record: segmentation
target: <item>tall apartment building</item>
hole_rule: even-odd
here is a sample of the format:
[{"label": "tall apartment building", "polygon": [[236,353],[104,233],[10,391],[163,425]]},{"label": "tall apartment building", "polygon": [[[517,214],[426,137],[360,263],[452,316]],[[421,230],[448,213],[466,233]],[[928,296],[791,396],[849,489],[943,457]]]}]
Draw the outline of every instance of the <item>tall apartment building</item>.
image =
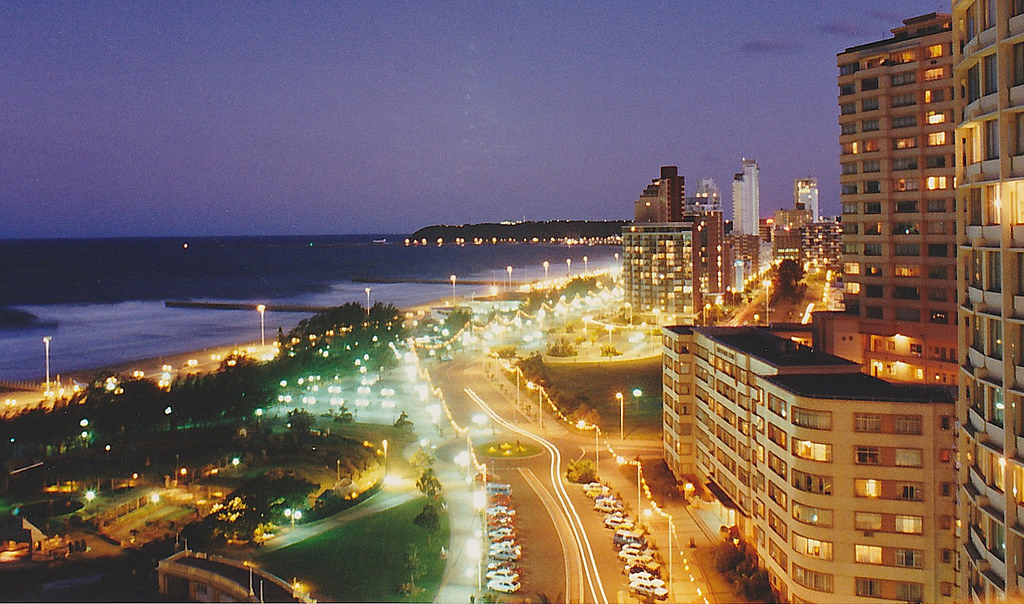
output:
[{"label": "tall apartment building", "polygon": [[634,222],[643,223],[655,223],[678,222],[683,220],[684,210],[685,188],[684,177],[678,175],[678,168],[674,166],[662,166],[659,179],[652,179],[651,184],[646,187],[634,205]]},{"label": "tall apartment building", "polygon": [[695,485],[725,526],[735,526],[756,552],[774,587],[787,602],[951,601],[955,594],[955,398],[951,387],[890,383],[860,372],[859,365],[773,335],[763,328],[695,328],[676,326],[663,328],[663,454],[675,477]]},{"label": "tall apartment building", "polygon": [[721,211],[721,195],[717,185],[711,178],[701,178],[698,182],[696,192],[694,196],[685,198],[685,212],[690,213]]},{"label": "tall apartment building", "polygon": [[741,235],[751,234],[756,236],[759,232],[760,209],[759,192],[759,170],[756,160],[744,158],[742,163],[743,171],[734,175],[733,186],[733,233]]},{"label": "tall apartment building", "polygon": [[794,208],[809,210],[812,216],[812,221],[816,222],[820,220],[818,197],[818,188],[816,178],[809,177],[794,180]]},{"label": "tall apartment building", "polygon": [[956,130],[956,170],[959,340],[960,360],[958,414],[960,425],[960,593],[962,601],[987,602],[1001,600],[1020,601],[1024,594],[1024,366],[1024,209],[1024,4],[1018,1],[959,1],[953,1],[955,84],[962,97],[962,115]]},{"label": "tall apartment building", "polygon": [[626,303],[630,305],[632,314],[637,322],[643,320],[656,325],[671,323],[692,324],[694,318],[693,237],[693,222],[673,222],[669,223],[637,223],[623,228],[622,233],[624,295]]},{"label": "tall apartment building", "polygon": [[835,274],[841,270],[842,246],[842,224],[833,220],[821,220],[806,225],[800,230],[803,239],[802,246],[805,261],[810,263],[824,270],[832,270]]},{"label": "tall apartment building", "polygon": [[846,311],[859,317],[865,370],[876,376],[902,381],[955,384],[957,373],[954,281],[955,275],[953,133],[955,114],[951,20],[949,15],[933,13],[905,20],[889,38],[847,49],[838,54],[841,162],[841,190]]}]

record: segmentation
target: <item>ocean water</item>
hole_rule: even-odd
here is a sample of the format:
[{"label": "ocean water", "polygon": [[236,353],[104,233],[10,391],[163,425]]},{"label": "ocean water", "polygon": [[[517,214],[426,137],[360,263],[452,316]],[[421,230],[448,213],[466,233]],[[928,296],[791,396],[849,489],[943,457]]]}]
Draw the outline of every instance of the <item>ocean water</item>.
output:
[{"label": "ocean water", "polygon": [[[356,235],[351,236],[50,240],[0,240],[0,380],[40,380],[45,372],[44,336],[50,336],[51,375],[222,345],[258,342],[261,331],[257,312],[166,308],[166,300],[221,301],[252,303],[288,303],[327,306],[366,301],[364,287],[371,287],[371,302],[389,302],[401,308],[440,299],[452,294],[449,276],[455,273],[457,296],[479,295],[507,280],[506,266],[513,266],[512,281],[526,281],[544,277],[543,261],[548,260],[550,276],[567,274],[566,258],[570,258],[573,275],[584,269],[583,256],[588,256],[590,269],[610,268],[619,247],[510,244],[471,246],[404,246],[404,236]],[[267,312],[265,316],[267,338],[274,337],[279,326],[288,332],[305,314]],[[12,309],[35,317],[29,326],[9,320]],[[483,285],[469,285],[459,281],[483,281]],[[417,282],[443,279],[443,284]],[[386,237],[389,244],[372,243]]]}]

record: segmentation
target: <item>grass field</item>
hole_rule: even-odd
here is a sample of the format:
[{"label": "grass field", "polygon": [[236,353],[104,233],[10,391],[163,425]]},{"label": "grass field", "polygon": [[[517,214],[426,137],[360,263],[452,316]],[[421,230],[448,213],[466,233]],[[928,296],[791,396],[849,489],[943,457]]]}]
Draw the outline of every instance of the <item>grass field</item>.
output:
[{"label": "grass field", "polygon": [[[662,413],[661,358],[657,357],[644,360],[596,364],[547,364],[546,370],[551,386],[564,393],[579,393],[586,397],[589,405],[597,410],[601,418],[602,430],[617,435],[620,409],[615,394],[620,391],[624,397],[624,420],[626,436],[660,434]],[[642,394],[637,402],[632,393],[635,388],[641,388]]]},{"label": "grass field", "polygon": [[[440,529],[433,535],[428,546],[427,533],[411,522],[422,510],[427,498],[419,498],[365,519],[338,527],[286,548],[269,553],[259,558],[262,567],[286,580],[296,578],[313,586],[314,596],[325,600],[363,602],[432,602],[439,589],[446,562],[439,557],[440,547],[449,547],[449,520],[446,512],[441,513]],[[409,581],[409,573],[402,562],[409,547],[417,548],[423,571],[415,582],[420,591],[409,597],[396,592],[396,586]]]}]

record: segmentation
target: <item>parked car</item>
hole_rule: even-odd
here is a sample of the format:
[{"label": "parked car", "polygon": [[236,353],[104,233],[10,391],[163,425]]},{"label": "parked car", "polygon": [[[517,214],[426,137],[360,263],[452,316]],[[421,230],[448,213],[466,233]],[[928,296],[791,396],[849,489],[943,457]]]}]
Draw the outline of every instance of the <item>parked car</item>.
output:
[{"label": "parked car", "polygon": [[518,581],[510,581],[502,579],[494,579],[487,582],[488,589],[502,593],[515,593],[522,587]]},{"label": "parked car", "polygon": [[628,575],[639,572],[646,572],[653,576],[660,578],[661,574],[660,565],[656,562],[652,561],[647,563],[627,564],[625,565],[623,570],[624,574]]},{"label": "parked car", "polygon": [[519,546],[517,546],[513,549],[502,549],[490,551],[489,556],[495,560],[504,561],[511,561],[518,560],[521,556],[521,550]]},{"label": "parked car", "polygon": [[607,528],[618,529],[623,528],[632,529],[634,525],[632,520],[628,515],[623,512],[612,512],[614,513],[607,514],[604,519],[604,526]]},{"label": "parked car", "polygon": [[623,510],[623,504],[617,499],[611,498],[613,499],[598,499],[594,506],[594,510],[606,513],[609,513]]},{"label": "parked car", "polygon": [[488,580],[495,580],[518,581],[520,573],[505,569],[489,570],[485,575]]},{"label": "parked car", "polygon": [[486,486],[487,495],[492,497],[500,495],[507,497],[511,495],[511,485],[508,484],[488,482]]},{"label": "parked car", "polygon": [[495,528],[489,530],[488,533],[489,538],[494,539],[510,536],[514,536],[515,532],[513,528],[508,526],[503,526]]},{"label": "parked car", "polygon": [[[630,578],[630,586],[642,586],[650,589],[654,589],[658,587],[664,587],[665,583],[662,579],[653,577],[646,573],[642,573],[634,578],[632,575]],[[645,575],[647,576],[640,576]]]},{"label": "parked car", "polygon": [[646,540],[642,533],[638,531],[625,529],[618,529],[613,536],[613,545],[618,548],[620,548],[628,544],[634,544],[642,546],[646,544]]},{"label": "parked car", "polygon": [[664,587],[650,587],[638,584],[630,584],[630,591],[639,595],[657,600],[668,600],[668,590]]}]

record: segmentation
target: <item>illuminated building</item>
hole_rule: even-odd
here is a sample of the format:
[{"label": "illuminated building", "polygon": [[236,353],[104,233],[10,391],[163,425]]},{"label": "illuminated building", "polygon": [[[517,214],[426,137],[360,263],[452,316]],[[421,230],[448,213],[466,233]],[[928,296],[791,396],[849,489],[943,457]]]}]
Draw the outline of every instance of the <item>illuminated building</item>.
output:
[{"label": "illuminated building", "polygon": [[761,327],[699,328],[675,326],[663,328],[663,457],[678,480],[696,486],[701,508],[716,511],[721,523],[753,547],[775,590],[788,602],[952,601],[955,594],[955,398],[952,387],[892,383],[861,373],[859,365],[780,337]]},{"label": "illuminated building", "polygon": [[818,192],[817,181],[813,176],[794,180],[794,208],[802,210],[807,210],[811,212],[812,222],[818,222],[820,219],[818,199]]},{"label": "illuminated building", "polygon": [[733,232],[738,235],[757,235],[759,231],[760,210],[759,191],[759,170],[756,160],[744,158],[742,162],[743,171],[735,174],[732,187],[733,199]]},{"label": "illuminated building", "polygon": [[644,190],[634,205],[634,223],[655,223],[678,222],[683,220],[685,184],[684,177],[678,175],[678,168],[674,166],[661,166],[660,178],[654,179]]},{"label": "illuminated building", "polygon": [[630,304],[634,315],[654,324],[675,323],[692,323],[694,319],[692,242],[693,222],[674,222],[670,223],[641,223],[623,228],[623,276],[626,302]]}]

